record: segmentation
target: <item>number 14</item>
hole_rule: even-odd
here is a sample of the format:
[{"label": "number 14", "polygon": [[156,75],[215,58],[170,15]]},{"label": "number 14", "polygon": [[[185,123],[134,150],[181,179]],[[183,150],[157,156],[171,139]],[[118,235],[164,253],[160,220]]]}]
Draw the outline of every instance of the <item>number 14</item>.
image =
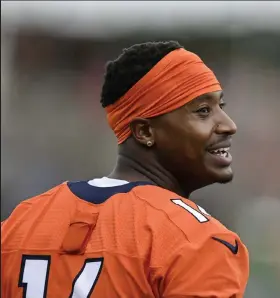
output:
[{"label": "number 14", "polygon": [[[23,287],[23,298],[47,298],[47,292],[51,258],[50,256],[28,255],[23,255],[22,258],[21,268],[18,287]],[[90,259],[86,259],[83,266],[80,271],[74,279],[71,293],[68,298],[89,298],[97,282],[102,269],[103,262],[103,258],[92,258]]]},{"label": "number 14", "polygon": [[195,209],[181,200],[182,199],[172,199],[171,201],[175,204],[183,208],[191,214],[201,223],[208,222],[209,220],[206,215],[210,216],[210,214],[206,212],[203,208],[197,205],[197,207],[199,210],[199,211]]}]

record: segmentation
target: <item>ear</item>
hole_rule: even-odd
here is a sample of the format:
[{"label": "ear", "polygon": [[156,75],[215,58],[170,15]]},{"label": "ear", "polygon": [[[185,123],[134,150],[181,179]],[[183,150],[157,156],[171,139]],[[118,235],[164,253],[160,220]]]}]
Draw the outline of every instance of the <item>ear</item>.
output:
[{"label": "ear", "polygon": [[140,118],[136,118],[131,121],[130,125],[130,129],[135,140],[139,143],[146,146],[151,147],[155,142],[153,129],[151,125],[151,121],[148,119]]}]

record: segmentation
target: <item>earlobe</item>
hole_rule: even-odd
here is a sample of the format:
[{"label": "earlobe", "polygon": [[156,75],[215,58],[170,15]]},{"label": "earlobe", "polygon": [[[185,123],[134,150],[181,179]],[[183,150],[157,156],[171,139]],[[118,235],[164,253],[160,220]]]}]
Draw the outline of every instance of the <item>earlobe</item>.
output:
[{"label": "earlobe", "polygon": [[151,128],[150,122],[148,119],[140,118],[136,118],[130,123],[130,127],[132,134],[132,135],[137,142],[149,147],[151,147],[154,143],[154,139],[152,127]]}]

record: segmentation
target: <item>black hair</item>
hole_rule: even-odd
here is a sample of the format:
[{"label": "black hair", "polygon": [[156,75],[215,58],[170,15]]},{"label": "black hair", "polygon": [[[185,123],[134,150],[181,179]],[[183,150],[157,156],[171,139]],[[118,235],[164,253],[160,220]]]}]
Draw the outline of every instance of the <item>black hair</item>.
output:
[{"label": "black hair", "polygon": [[100,101],[103,107],[105,107],[114,103],[121,97],[138,81],[147,73],[165,56],[172,51],[183,47],[176,41],[166,41],[164,42],[148,42],[134,45],[128,48],[123,49],[122,54],[115,60],[108,62],[106,66],[105,78],[101,94],[101,99]]}]

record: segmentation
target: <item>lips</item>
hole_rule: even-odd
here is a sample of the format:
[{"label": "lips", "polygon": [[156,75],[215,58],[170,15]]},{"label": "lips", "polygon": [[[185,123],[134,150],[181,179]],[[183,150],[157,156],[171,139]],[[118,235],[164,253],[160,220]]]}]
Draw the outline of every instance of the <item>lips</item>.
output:
[{"label": "lips", "polygon": [[223,157],[227,157],[229,155],[229,151],[230,147],[226,147],[224,148],[220,148],[215,150],[211,150],[208,152],[215,155],[219,155]]},{"label": "lips", "polygon": [[211,152],[212,151],[221,149],[226,148],[230,148],[231,146],[231,139],[227,139],[227,140],[222,142],[216,143],[217,144],[211,146],[207,148],[207,151]]},{"label": "lips", "polygon": [[217,165],[224,166],[228,166],[230,165],[232,161],[232,157],[230,153],[229,152],[231,145],[229,142],[224,142],[223,144],[221,143],[210,148],[207,151],[211,157],[211,158]]}]

